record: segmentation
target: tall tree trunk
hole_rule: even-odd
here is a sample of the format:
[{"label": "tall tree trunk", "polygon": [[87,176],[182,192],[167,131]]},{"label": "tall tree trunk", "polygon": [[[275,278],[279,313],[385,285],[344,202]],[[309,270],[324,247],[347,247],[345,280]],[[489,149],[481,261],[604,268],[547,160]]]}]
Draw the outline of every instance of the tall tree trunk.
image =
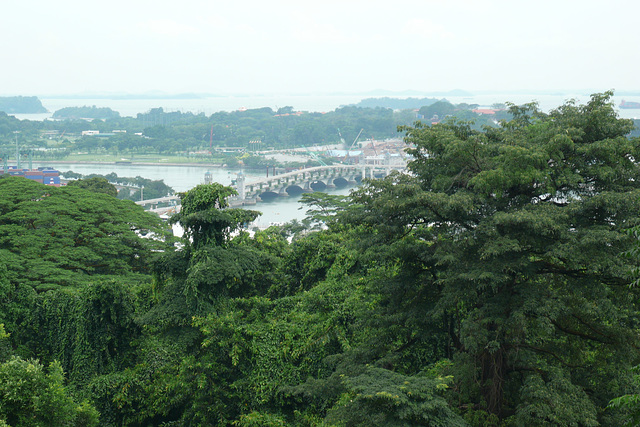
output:
[{"label": "tall tree trunk", "polygon": [[481,374],[481,391],[487,406],[487,411],[500,417],[503,400],[503,388],[507,371],[507,362],[506,351],[502,346],[496,351],[485,350],[480,354]]}]

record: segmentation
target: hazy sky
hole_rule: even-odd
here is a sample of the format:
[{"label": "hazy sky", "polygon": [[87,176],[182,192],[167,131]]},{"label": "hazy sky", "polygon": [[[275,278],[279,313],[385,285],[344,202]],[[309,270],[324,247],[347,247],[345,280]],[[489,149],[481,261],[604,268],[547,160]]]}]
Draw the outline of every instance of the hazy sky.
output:
[{"label": "hazy sky", "polygon": [[269,94],[363,92],[378,89],[394,90],[444,91],[459,88],[470,90],[640,90],[640,0],[537,0],[437,0],[335,0],[294,1],[262,0],[111,0],[96,2],[84,0],[4,0],[0,17],[0,41],[2,60],[0,64],[0,95],[44,95],[91,92],[141,93],[146,91]]}]

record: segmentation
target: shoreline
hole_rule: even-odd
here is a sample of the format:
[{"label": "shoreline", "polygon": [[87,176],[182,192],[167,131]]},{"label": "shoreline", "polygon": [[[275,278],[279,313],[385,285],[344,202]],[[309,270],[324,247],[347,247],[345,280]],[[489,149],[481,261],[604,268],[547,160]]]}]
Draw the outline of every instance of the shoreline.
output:
[{"label": "shoreline", "polygon": [[82,164],[89,165],[93,164],[100,165],[115,165],[138,166],[156,166],[160,165],[167,166],[182,166],[189,167],[200,166],[205,167],[226,168],[225,164],[201,163],[171,163],[149,162],[134,162],[134,161],[125,163],[113,161],[106,162],[100,161],[85,161],[81,160],[77,161],[63,160],[58,161],[34,161],[34,163],[38,163],[67,164]]}]

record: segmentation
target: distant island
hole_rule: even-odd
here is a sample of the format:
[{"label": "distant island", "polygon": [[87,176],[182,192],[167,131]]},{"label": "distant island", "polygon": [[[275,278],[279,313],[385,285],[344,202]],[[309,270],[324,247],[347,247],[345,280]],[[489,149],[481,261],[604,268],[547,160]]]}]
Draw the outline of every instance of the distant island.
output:
[{"label": "distant island", "polygon": [[84,106],[82,107],[66,107],[55,111],[52,116],[53,119],[104,119],[119,118],[120,116],[119,112],[113,110],[107,107]]},{"label": "distant island", "polygon": [[388,108],[396,110],[411,109],[417,109],[434,104],[440,100],[433,98],[408,98],[404,99],[398,98],[382,97],[384,98],[367,98],[362,100],[353,106],[364,108]]},{"label": "distant island", "polygon": [[8,114],[32,114],[47,113],[48,111],[42,104],[38,97],[34,96],[29,97],[27,96],[14,96],[10,97],[0,97],[0,110]]}]

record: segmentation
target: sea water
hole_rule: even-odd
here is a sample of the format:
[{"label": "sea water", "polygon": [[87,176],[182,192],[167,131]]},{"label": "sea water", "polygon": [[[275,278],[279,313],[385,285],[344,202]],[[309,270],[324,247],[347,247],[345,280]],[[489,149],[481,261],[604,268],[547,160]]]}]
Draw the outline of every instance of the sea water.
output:
[{"label": "sea water", "polygon": [[[240,171],[245,175],[247,184],[266,177],[266,171],[245,170],[234,168],[211,167],[194,165],[186,166],[122,164],[106,164],[58,163],[52,161],[45,163],[34,163],[34,167],[45,166],[51,167],[62,172],[71,171],[85,175],[95,174],[104,175],[115,173],[119,177],[134,177],[138,176],[153,180],[163,180],[165,184],[171,187],[177,192],[184,192],[204,182],[205,173],[210,172],[213,181],[228,186]],[[287,197],[279,197],[272,201],[259,203],[245,208],[262,212],[261,216],[256,220],[255,225],[262,227],[291,221],[295,219],[300,221],[306,217],[307,207],[300,203],[301,196],[291,196]],[[347,195],[352,188],[347,188],[327,190],[329,194]]]}]

